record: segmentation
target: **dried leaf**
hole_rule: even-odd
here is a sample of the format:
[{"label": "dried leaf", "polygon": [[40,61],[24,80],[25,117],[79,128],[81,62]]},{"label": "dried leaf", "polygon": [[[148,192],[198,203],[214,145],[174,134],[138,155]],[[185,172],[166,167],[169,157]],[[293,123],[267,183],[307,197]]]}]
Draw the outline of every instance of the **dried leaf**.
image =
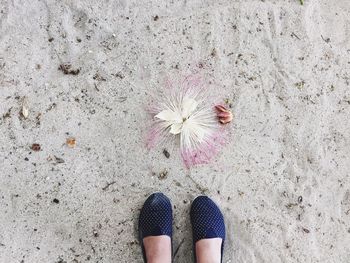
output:
[{"label": "dried leaf", "polygon": [[76,145],[76,139],[72,137],[71,137],[67,139],[66,142],[67,146],[71,148],[74,148]]},{"label": "dried leaf", "polygon": [[23,100],[21,113],[24,118],[27,119],[29,115],[29,112],[28,101],[26,97],[24,97]]},{"label": "dried leaf", "polygon": [[41,150],[41,148],[40,144],[36,143],[35,143],[33,144],[32,144],[31,148],[33,151],[37,151],[36,152]]}]

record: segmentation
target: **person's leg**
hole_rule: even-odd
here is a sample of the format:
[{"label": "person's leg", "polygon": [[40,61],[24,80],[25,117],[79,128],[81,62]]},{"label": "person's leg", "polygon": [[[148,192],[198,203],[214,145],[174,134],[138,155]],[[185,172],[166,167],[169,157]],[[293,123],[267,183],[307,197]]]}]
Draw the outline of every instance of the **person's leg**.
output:
[{"label": "person's leg", "polygon": [[220,263],[221,261],[221,252],[222,238],[212,238],[210,239],[202,239],[196,242],[195,246],[196,252],[196,258],[198,263]]},{"label": "person's leg", "polygon": [[155,193],[148,197],[141,210],[139,220],[139,233],[144,261],[148,263],[171,263],[172,251],[172,244],[171,240],[172,236],[172,209],[170,201],[163,193]]},{"label": "person's leg", "polygon": [[211,199],[206,196],[199,196],[193,201],[190,214],[191,218],[193,237],[195,259],[197,263],[218,263],[222,262],[222,256],[224,244],[225,236],[225,227],[223,215],[218,207]]},{"label": "person's leg", "polygon": [[147,263],[171,263],[171,240],[169,236],[163,235],[161,236],[150,236],[143,239],[143,243],[145,248]]}]

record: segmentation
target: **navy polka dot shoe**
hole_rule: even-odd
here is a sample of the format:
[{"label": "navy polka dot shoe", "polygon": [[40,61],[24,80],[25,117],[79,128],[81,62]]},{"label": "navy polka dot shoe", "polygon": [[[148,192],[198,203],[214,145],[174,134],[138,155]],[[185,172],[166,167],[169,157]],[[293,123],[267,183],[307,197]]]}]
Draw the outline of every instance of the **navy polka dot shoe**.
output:
[{"label": "navy polka dot shoe", "polygon": [[143,243],[143,238],[150,236],[156,236],[165,235],[169,236],[172,241],[172,207],[169,199],[162,193],[154,193],[148,197],[143,206],[140,213],[139,222],[139,241],[141,245],[142,249],[143,258],[145,263],[147,262],[146,257],[145,249]]},{"label": "navy polka dot shoe", "polygon": [[222,238],[221,255],[221,263],[223,259],[223,253],[225,237],[225,227],[223,215],[218,207],[209,197],[205,196],[198,196],[193,202],[191,208],[190,214],[192,227],[193,237],[194,257],[196,263],[196,251],[195,246],[196,242],[202,239],[217,238]]}]

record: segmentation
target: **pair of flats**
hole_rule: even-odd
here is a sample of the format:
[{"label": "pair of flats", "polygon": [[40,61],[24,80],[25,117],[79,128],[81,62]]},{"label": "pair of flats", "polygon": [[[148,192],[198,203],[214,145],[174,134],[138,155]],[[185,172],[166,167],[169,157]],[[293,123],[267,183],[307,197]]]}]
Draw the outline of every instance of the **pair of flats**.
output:
[{"label": "pair of flats", "polygon": [[[141,245],[144,262],[147,263],[145,249],[143,243],[143,239],[149,236],[153,236],[168,235],[172,241],[172,206],[170,200],[162,193],[154,193],[147,198],[141,210],[139,221],[139,240]],[[222,238],[221,253],[221,261],[222,263],[225,235],[225,225],[223,216],[218,206],[207,196],[199,196],[192,202],[191,206],[190,215],[192,226],[194,257],[196,263],[196,253],[195,246],[196,242],[202,239],[218,238]]]}]

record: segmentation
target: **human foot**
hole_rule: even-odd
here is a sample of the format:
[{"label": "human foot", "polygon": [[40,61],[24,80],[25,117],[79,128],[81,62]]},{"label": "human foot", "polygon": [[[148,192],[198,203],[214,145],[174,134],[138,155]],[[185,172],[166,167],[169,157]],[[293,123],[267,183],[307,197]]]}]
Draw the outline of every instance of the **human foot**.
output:
[{"label": "human foot", "polygon": [[211,238],[209,239],[202,239],[196,242],[195,246],[196,254],[196,259],[198,263],[220,263],[221,261],[221,252],[222,238]]},{"label": "human foot", "polygon": [[172,248],[171,244],[172,232],[172,207],[169,199],[163,193],[154,193],[147,198],[141,210],[139,220],[139,237],[143,255],[144,262],[149,263],[171,263]]},{"label": "human foot", "polygon": [[218,263],[222,262],[222,257],[225,238],[225,228],[224,219],[222,214],[219,208],[209,197],[205,196],[199,196],[193,201],[190,214],[191,218],[193,237],[195,259],[197,263]]},{"label": "human foot", "polygon": [[171,261],[171,240],[169,236],[163,235],[161,236],[150,236],[143,239],[144,248],[146,253],[147,263],[170,263]]}]

